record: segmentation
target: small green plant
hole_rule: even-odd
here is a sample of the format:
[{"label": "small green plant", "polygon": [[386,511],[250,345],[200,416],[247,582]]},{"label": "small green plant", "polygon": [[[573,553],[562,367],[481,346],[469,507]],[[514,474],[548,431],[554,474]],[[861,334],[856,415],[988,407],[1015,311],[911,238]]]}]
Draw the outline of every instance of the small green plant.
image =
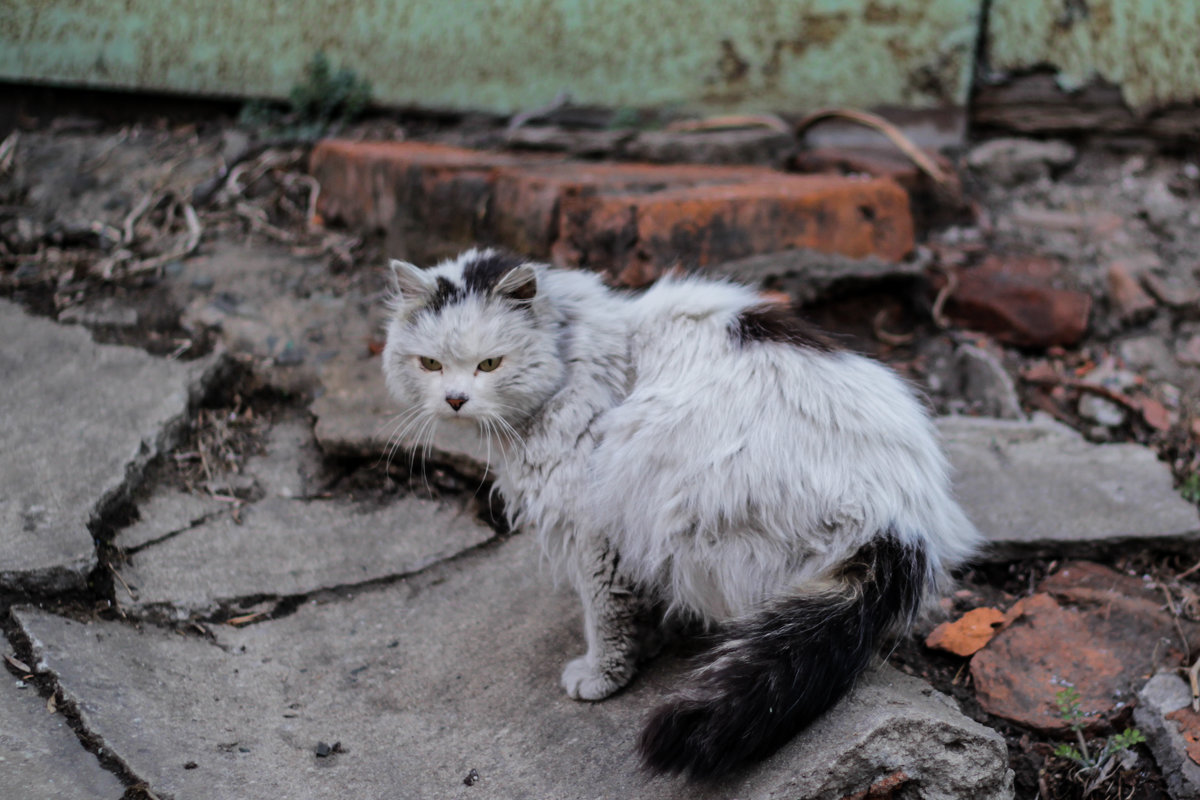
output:
[{"label": "small green plant", "polygon": [[1098,754],[1092,754],[1083,732],[1089,715],[1082,710],[1080,695],[1074,687],[1068,686],[1057,692],[1055,700],[1059,715],[1075,735],[1078,747],[1067,743],[1060,743],[1054,752],[1055,756],[1076,763],[1080,776],[1089,779],[1089,791],[1107,780],[1116,764],[1117,757],[1146,741],[1144,734],[1137,728],[1129,728],[1106,739],[1104,746]]},{"label": "small green plant", "polygon": [[1200,472],[1194,472],[1187,477],[1181,485],[1179,490],[1182,496],[1187,502],[1194,503],[1200,503]]},{"label": "small green plant", "polygon": [[344,123],[357,119],[366,109],[373,98],[370,82],[348,68],[334,69],[324,52],[317,52],[306,66],[304,79],[291,88],[286,109],[275,103],[252,101],[243,107],[239,120],[246,126],[266,129],[271,136],[304,140],[316,139]]}]

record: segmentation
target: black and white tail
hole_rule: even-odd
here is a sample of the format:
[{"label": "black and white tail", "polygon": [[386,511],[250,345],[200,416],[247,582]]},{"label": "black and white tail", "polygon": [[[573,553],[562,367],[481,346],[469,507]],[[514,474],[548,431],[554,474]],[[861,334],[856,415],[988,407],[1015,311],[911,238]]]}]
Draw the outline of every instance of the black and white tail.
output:
[{"label": "black and white tail", "polygon": [[928,583],[926,555],[922,546],[904,544],[891,531],[866,545],[822,579],[793,595],[775,599],[758,612],[730,624],[683,688],[652,713],[639,742],[644,765],[659,772],[683,773],[697,779],[712,778],[771,755],[842,697],[853,685],[889,632],[912,621]]}]

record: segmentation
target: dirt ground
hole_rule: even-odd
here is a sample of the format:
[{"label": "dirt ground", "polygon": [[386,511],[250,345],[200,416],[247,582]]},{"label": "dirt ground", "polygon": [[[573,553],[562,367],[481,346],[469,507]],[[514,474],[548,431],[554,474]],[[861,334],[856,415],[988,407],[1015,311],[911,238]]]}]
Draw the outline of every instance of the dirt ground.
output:
[{"label": "dirt ground", "polygon": [[[969,213],[950,215],[954,222],[921,231],[925,275],[836,291],[811,305],[806,312],[847,342],[886,361],[922,386],[935,410],[973,413],[1004,403],[1003,389],[979,388],[964,381],[953,354],[966,343],[989,355],[1013,381],[1021,411],[1049,413],[1095,441],[1133,441],[1151,446],[1170,467],[1185,498],[1200,503],[1200,263],[1193,244],[1200,239],[1200,169],[1196,160],[1155,152],[1118,152],[1080,144],[1065,163],[1039,167],[1015,178],[993,167],[966,168],[959,152]],[[88,326],[99,341],[136,345],[165,358],[196,359],[213,348],[214,333],[185,319],[178,286],[187,260],[233,241],[285,247],[311,266],[279,279],[294,296],[359,294],[379,298],[383,288],[381,244],[354,231],[326,229],[317,212],[320,188],[305,171],[307,144],[266,140],[228,117],[100,122],[91,117],[60,113],[50,118],[28,119],[0,144],[0,294],[55,320]],[[1087,335],[1073,346],[1017,346],[969,329],[944,304],[949,276],[988,257],[1018,258],[1049,255],[1061,265],[1054,284],[1093,298]],[[1099,786],[1090,787],[1071,760],[1053,754],[1062,738],[987,715],[975,698],[963,658],[928,649],[919,634],[899,644],[892,661],[957,698],[969,714],[1007,736],[1019,797],[1165,798],[1163,778],[1144,745]],[[183,488],[202,492],[258,448],[265,418],[302,412],[311,384],[282,382],[270,373],[287,360],[283,353],[270,364],[247,360],[241,383],[198,409],[192,436],[162,470]],[[1145,576],[1170,589],[1167,610],[1183,619],[1199,619],[1200,572],[1192,572],[1200,553],[1120,551],[1097,553],[1098,560],[1123,574]],[[968,571],[949,609],[952,615],[985,605],[1007,608],[1059,565],[1052,554]],[[375,138],[429,137],[469,143],[494,142],[502,120],[412,120],[380,118],[346,133]],[[404,464],[393,466],[325,460],[329,492],[365,494],[410,490]],[[443,469],[431,484],[437,491],[470,492],[463,478]],[[1105,721],[1090,734],[1098,739],[1130,723],[1127,715]],[[1186,652],[1178,666],[1190,665],[1196,653]]]}]

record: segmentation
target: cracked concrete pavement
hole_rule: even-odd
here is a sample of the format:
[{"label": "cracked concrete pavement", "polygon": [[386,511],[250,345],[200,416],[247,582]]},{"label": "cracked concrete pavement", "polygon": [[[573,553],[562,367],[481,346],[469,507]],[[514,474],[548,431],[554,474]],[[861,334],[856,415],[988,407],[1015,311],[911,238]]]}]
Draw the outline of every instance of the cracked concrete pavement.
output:
[{"label": "cracked concrete pavement", "polygon": [[[0,697],[0,759],[0,797],[120,797],[126,786],[142,783],[156,797],[794,797],[845,797],[892,779],[924,798],[1012,797],[1012,778],[1002,736],[967,717],[925,682],[887,667],[872,672],[853,695],[762,767],[705,791],[642,776],[631,751],[641,717],[683,669],[679,657],[660,657],[628,690],[601,704],[572,703],[558,688],[559,669],[582,648],[578,603],[541,568],[533,540],[490,526],[484,450],[475,441],[440,440],[423,468],[431,491],[351,491],[328,476],[386,471],[383,456],[393,418],[369,347],[377,298],[367,293],[278,295],[278,252],[224,248],[189,263],[172,288],[194,319],[219,327],[221,351],[250,358],[290,400],[269,421],[259,453],[247,457],[236,496],[191,492],[167,479],[148,477],[147,465],[173,447],[181,427],[231,355],[182,363],[92,341],[87,331],[42,320],[0,300],[0,398],[7,410],[0,423],[0,592],[11,605],[6,653],[28,661],[28,676],[11,663]],[[939,422],[958,475],[961,499],[1002,555],[1053,546],[1060,551],[1135,538],[1196,537],[1197,510],[1172,491],[1169,472],[1148,450],[1131,445],[1094,445],[1053,424],[955,418]],[[410,459],[403,441],[393,461]]]}]

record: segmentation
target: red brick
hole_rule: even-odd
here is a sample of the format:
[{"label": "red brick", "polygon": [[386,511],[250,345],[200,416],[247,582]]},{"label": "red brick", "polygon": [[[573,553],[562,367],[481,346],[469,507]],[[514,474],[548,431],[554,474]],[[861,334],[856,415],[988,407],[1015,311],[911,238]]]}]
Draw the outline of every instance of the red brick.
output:
[{"label": "red brick", "polygon": [[1039,257],[1003,258],[992,256],[978,266],[957,272],[957,284],[947,305],[947,314],[958,325],[990,333],[1002,342],[1027,347],[1073,346],[1086,334],[1092,298],[1086,293],[1056,286],[1061,264],[1051,259]]},{"label": "red brick", "polygon": [[612,193],[649,193],[669,188],[736,183],[763,179],[776,174],[772,170],[756,167],[718,167],[695,165],[657,165],[626,163],[599,163],[567,162],[553,165],[515,167],[501,169],[496,180],[493,208],[493,230],[497,239],[516,251],[539,257],[548,257],[559,234],[560,210],[565,199],[577,200]]},{"label": "red brick", "polygon": [[895,182],[885,179],[862,179],[833,176],[794,176],[762,170],[755,180],[740,183],[674,188],[643,194],[600,195],[586,198],[563,198],[561,228],[554,259],[608,271],[623,285],[644,286],[674,264],[695,268],[760,253],[806,248],[854,257],[876,256],[890,261],[902,258],[913,248],[914,236],[907,195]]},{"label": "red brick", "polygon": [[390,254],[422,261],[434,260],[491,238],[485,221],[498,168],[526,163],[543,163],[543,157],[525,157],[418,142],[358,142],[326,139],[315,146],[310,158],[310,171],[321,185],[320,211],[327,219],[339,221],[351,227],[385,232]]}]

